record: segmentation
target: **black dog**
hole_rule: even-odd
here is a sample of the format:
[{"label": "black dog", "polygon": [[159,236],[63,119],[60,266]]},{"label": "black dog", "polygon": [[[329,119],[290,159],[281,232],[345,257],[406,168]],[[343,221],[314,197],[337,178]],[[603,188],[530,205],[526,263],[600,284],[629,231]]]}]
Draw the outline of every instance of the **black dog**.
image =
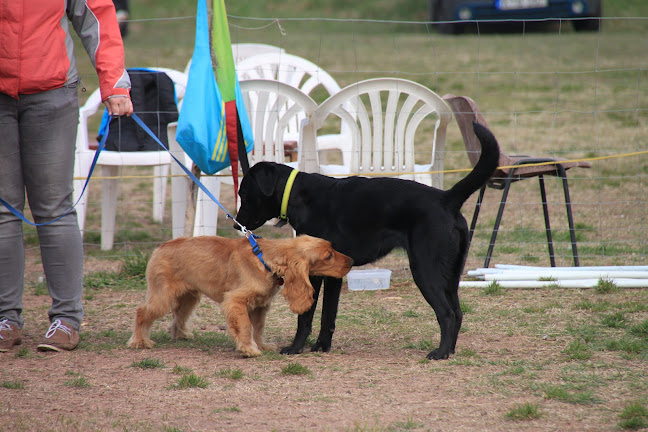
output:
[{"label": "black dog", "polygon": [[[370,263],[386,255],[395,248],[402,247],[407,251],[413,278],[424,297],[436,313],[441,335],[439,347],[426,356],[430,359],[444,359],[454,352],[462,318],[458,294],[458,287],[469,247],[467,223],[460,210],[464,202],[487,182],[497,168],[499,157],[498,145],[494,137],[487,128],[475,123],[474,130],[482,145],[482,153],[474,169],[447,192],[411,181],[391,178],[374,178],[352,177],[336,179],[317,174],[298,173],[290,190],[286,219],[298,234],[307,234],[329,240],[336,250],[351,257],[355,266]],[[262,161],[252,167],[242,181],[239,192],[241,206],[237,216],[238,222],[252,230],[280,215],[282,200],[288,179],[293,169],[285,165]],[[342,280],[327,277],[324,286],[323,307],[320,334],[311,351],[330,351]],[[291,346],[281,349],[283,354],[301,353],[312,328],[312,322],[322,280],[321,276],[312,280],[315,302],[309,311],[299,316],[297,333]]]}]

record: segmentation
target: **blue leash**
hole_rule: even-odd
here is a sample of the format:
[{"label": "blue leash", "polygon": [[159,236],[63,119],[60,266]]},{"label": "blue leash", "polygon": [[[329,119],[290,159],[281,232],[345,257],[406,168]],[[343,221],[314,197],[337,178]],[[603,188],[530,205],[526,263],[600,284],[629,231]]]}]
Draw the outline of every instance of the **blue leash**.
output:
[{"label": "blue leash", "polygon": [[[140,118],[134,113],[130,116],[139,126],[165,150],[167,151],[176,162],[196,185],[225,212],[227,218],[231,219],[239,226],[251,245],[253,252],[258,258],[267,270],[272,271],[263,259],[263,254],[256,240],[258,236],[239,223],[223,206],[209,190],[204,185],[181,161],[177,159]],[[0,197],[0,202],[12,213],[23,221],[33,226],[42,226],[51,224],[61,219],[73,211],[81,199],[85,192],[98,160],[101,151],[105,149],[105,144],[109,131],[109,127],[107,123],[105,132],[100,141],[96,151],[85,183],[79,198],[69,210],[62,215],[50,221],[43,223],[37,223],[29,221],[24,215]]]},{"label": "blue leash", "polygon": [[270,272],[272,271],[263,259],[263,254],[256,240],[258,236],[250,231],[236,220],[222,205],[216,198],[184,164],[175,157],[148,127],[134,112],[131,117],[148,134],[163,148],[165,149],[197,186],[224,211],[227,217],[231,219],[239,226],[251,245],[253,252],[258,258],[267,270]]}]

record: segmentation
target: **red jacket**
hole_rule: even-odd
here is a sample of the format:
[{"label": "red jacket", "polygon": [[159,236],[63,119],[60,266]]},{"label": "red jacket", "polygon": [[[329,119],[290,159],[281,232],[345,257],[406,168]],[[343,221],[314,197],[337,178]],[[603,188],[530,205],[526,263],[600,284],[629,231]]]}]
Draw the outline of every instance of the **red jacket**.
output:
[{"label": "red jacket", "polygon": [[0,92],[18,99],[20,94],[31,94],[58,88],[78,81],[79,77],[73,52],[73,41],[69,33],[70,22],[79,36],[98,74],[102,101],[113,95],[126,95],[130,86],[130,81],[125,69],[124,50],[112,0],[0,0]]}]

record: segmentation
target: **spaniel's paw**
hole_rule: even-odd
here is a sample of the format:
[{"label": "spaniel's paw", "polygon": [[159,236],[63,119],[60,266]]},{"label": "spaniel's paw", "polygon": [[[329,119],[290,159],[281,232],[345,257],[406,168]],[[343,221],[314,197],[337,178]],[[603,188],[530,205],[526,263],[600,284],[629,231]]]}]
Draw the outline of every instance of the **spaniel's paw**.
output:
[{"label": "spaniel's paw", "polygon": [[169,334],[173,340],[181,339],[182,340],[189,340],[194,338],[194,334],[190,329],[177,327],[176,325],[172,324],[169,329]]},{"label": "spaniel's paw", "polygon": [[253,347],[249,346],[251,347],[245,347],[240,350],[242,356],[248,358],[261,356],[262,355],[262,351],[261,351],[257,348]]},{"label": "spaniel's paw", "polygon": [[257,344],[262,351],[275,351],[277,350],[277,346],[275,344],[269,343],[265,343],[265,342],[261,344]]},{"label": "spaniel's paw", "polygon": [[127,345],[128,345],[129,348],[138,349],[144,349],[142,348],[148,349],[152,348],[155,344],[156,343],[149,339],[134,339],[132,336]]}]

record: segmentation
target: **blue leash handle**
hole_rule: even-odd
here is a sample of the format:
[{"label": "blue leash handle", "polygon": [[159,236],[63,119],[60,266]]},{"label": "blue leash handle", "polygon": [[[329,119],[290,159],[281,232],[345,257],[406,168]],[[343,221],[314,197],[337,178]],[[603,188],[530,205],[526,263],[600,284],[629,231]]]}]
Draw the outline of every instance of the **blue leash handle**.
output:
[{"label": "blue leash handle", "polygon": [[[176,162],[196,185],[226,213],[227,217],[231,219],[239,226],[251,245],[254,253],[259,259],[267,270],[272,271],[264,261],[262,252],[256,241],[257,235],[248,230],[236,220],[194,174],[177,158],[168,149],[139,117],[134,113],[130,116],[139,126],[165,150],[167,151]],[[51,224],[61,219],[71,213],[78,204],[86,190],[87,186],[96,166],[101,151],[104,150],[109,131],[109,120],[106,124],[106,129],[99,143],[92,162],[86,181],[79,197],[72,207],[62,215],[50,221],[42,223],[36,223],[29,220],[20,212],[0,197],[0,202],[12,213],[26,223],[33,226],[42,226]]]}]

